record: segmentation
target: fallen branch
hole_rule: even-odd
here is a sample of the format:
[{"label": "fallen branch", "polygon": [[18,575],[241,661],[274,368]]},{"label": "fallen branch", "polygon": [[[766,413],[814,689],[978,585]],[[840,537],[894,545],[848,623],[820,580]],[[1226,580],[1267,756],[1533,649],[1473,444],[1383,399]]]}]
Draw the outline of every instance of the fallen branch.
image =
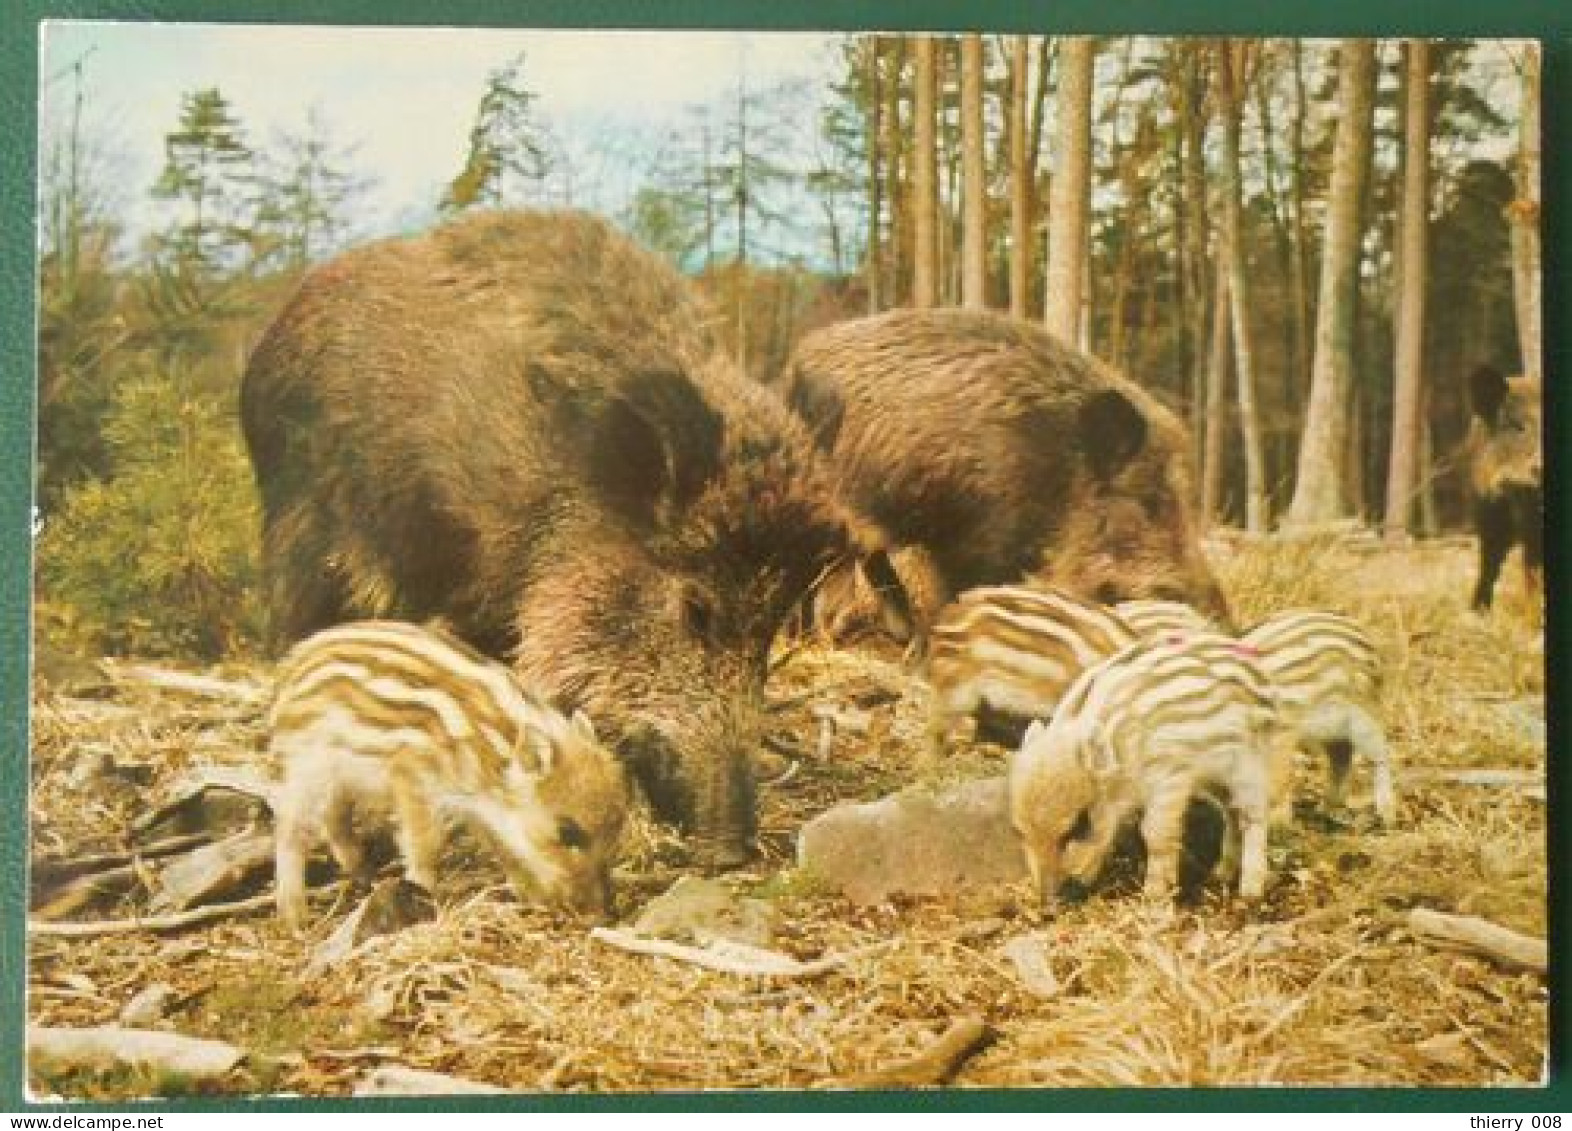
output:
[{"label": "fallen branch", "polygon": [[703,946],[693,946],[645,936],[618,929],[596,927],[590,933],[590,937],[615,948],[634,953],[667,958],[726,973],[768,977],[813,977],[835,970],[846,964],[856,954],[834,955],[806,962],[780,952],[719,938],[712,939]]},{"label": "fallen branch", "polygon": [[353,1094],[357,1096],[407,1096],[485,1094],[506,1094],[506,1090],[489,1084],[429,1071],[413,1069],[398,1065],[388,1064],[373,1069],[356,1085]]},{"label": "fallen branch", "polygon": [[114,870],[141,860],[152,860],[180,853],[212,840],[211,835],[204,833],[193,833],[173,837],[126,852],[108,853],[71,858],[67,857],[34,860],[31,870],[31,879],[34,887],[45,887],[62,883],[86,875]]},{"label": "fallen branch", "polygon": [[122,895],[139,881],[139,873],[135,865],[129,863],[118,867],[108,868],[92,874],[79,876],[65,884],[32,910],[31,914],[40,920],[55,920],[64,918],[105,897]]},{"label": "fallen branch", "polygon": [[1424,908],[1414,908],[1408,914],[1408,927],[1422,941],[1481,954],[1509,968],[1524,969],[1544,974],[1548,964],[1548,948],[1545,940],[1517,932],[1478,917],[1454,915]]},{"label": "fallen branch", "polygon": [[136,1064],[198,1078],[211,1078],[226,1075],[246,1057],[245,1051],[226,1043],[155,1030],[105,1026],[77,1029],[28,1025],[25,1035],[29,1060],[34,1066],[49,1065],[66,1069],[102,1070],[126,1064]]},{"label": "fallen branch", "polygon": [[152,908],[155,913],[184,910],[222,898],[249,884],[271,869],[274,856],[274,839],[268,832],[244,832],[201,848],[187,856],[172,861],[158,874]]},{"label": "fallen branch", "polygon": [[75,938],[147,932],[158,933],[173,931],[232,916],[244,916],[272,906],[275,898],[269,892],[248,899],[227,903],[215,904],[177,913],[129,919],[67,922],[44,922],[29,918],[27,928],[29,936]]},{"label": "fallen branch", "polygon": [[213,698],[235,700],[244,703],[259,703],[266,696],[266,688],[255,683],[226,680],[211,676],[194,674],[142,664],[116,664],[113,671],[116,676],[162,690]]},{"label": "fallen branch", "polygon": [[1412,771],[1404,775],[1405,780],[1415,782],[1455,784],[1460,785],[1517,789],[1533,797],[1543,800],[1545,795],[1545,775],[1544,771],[1500,769],[1432,769]]},{"label": "fallen branch", "polygon": [[872,1089],[930,1087],[942,1085],[952,1078],[964,1062],[988,1043],[992,1036],[982,1017],[966,1016],[953,1022],[927,1047],[913,1057],[885,1067],[834,1081],[828,1086],[835,1087]]}]

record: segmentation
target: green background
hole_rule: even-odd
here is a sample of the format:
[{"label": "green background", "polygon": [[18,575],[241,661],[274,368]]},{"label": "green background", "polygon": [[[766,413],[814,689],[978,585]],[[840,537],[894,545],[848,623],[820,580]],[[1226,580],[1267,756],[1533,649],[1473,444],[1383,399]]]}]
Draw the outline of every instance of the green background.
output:
[{"label": "green background", "polygon": [[[1572,184],[1566,158],[1572,65],[1572,0],[1285,0],[1248,4],[1235,0],[968,0],[854,0],[850,2],[650,0],[446,0],[101,0],[79,3],[0,0],[0,1110],[22,1110],[28,650],[34,375],[34,211],[38,23],[45,19],[414,25],[929,30],[1239,35],[1532,37],[1543,39],[1545,350],[1548,469],[1547,655],[1550,751],[1565,746],[1568,645],[1566,593],[1568,411],[1568,216],[1572,214]],[[724,1093],[443,1100],[267,1101],[249,1104],[160,1103],[158,1111],[307,1107],[316,1110],[616,1109],[668,1110],[789,1109],[1150,1110],[1412,1110],[1488,1114],[1537,1110],[1572,1111],[1572,1052],[1567,1001],[1569,922],[1566,869],[1572,862],[1565,808],[1572,760],[1551,757],[1551,1089],[1289,1089],[989,1091],[906,1093]]]}]

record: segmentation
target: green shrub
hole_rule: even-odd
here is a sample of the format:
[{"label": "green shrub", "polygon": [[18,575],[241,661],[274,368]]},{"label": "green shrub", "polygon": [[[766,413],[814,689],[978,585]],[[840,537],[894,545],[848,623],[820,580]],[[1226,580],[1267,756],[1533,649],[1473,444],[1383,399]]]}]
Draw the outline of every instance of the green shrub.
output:
[{"label": "green shrub", "polygon": [[108,478],[87,480],[68,490],[59,512],[48,517],[39,543],[38,582],[40,603],[52,610],[56,623],[69,623],[77,644],[97,651],[186,655],[207,660],[242,649],[255,637],[258,617],[254,599],[257,520],[251,476],[232,408],[191,394],[175,376],[163,373],[130,378],[118,387],[103,429],[110,467]]}]

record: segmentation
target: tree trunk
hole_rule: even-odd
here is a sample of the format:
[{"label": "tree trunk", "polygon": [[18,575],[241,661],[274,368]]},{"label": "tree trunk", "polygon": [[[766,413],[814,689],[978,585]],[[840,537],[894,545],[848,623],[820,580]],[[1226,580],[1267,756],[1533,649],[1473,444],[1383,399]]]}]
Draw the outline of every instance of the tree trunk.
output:
[{"label": "tree trunk", "polygon": [[1418,472],[1424,305],[1427,277],[1427,245],[1430,106],[1429,45],[1425,39],[1412,39],[1406,43],[1406,87],[1399,255],[1401,268],[1396,345],[1392,432],[1384,512],[1384,534],[1389,538],[1400,538],[1408,532],[1412,518]]},{"label": "tree trunk", "polygon": [[1019,318],[1027,317],[1031,255],[1030,220],[1033,170],[1028,166],[1027,115],[1027,98],[1029,55],[1029,36],[1011,36],[1010,95],[1008,122],[1009,143],[1010,227],[1009,291],[1010,314]]},{"label": "tree trunk", "polygon": [[1209,528],[1220,520],[1224,477],[1223,445],[1225,426],[1226,387],[1230,361],[1229,340],[1230,312],[1229,276],[1226,247],[1220,247],[1216,260],[1213,294],[1211,333],[1205,388],[1204,436],[1201,465],[1201,516],[1203,526]]},{"label": "tree trunk", "polygon": [[883,244],[881,238],[881,222],[883,215],[883,180],[881,174],[881,154],[883,97],[880,68],[882,38],[876,35],[869,35],[864,39],[868,112],[866,134],[869,211],[866,258],[866,282],[868,314],[877,314],[883,307],[882,277],[883,269]]},{"label": "tree trunk", "polygon": [[1246,473],[1246,528],[1252,532],[1265,532],[1268,522],[1265,470],[1261,432],[1258,418],[1250,322],[1251,286],[1247,268],[1241,204],[1242,189],[1239,152],[1242,122],[1241,96],[1247,41],[1217,43],[1217,98],[1223,126],[1223,219],[1229,294],[1241,436],[1244,446]]},{"label": "tree trunk", "polygon": [[1513,272],[1513,287],[1522,369],[1525,374],[1538,378],[1541,374],[1542,320],[1540,227],[1541,197],[1541,144],[1540,121],[1541,65],[1539,44],[1527,44],[1523,64],[1522,99],[1520,114],[1520,147],[1516,171],[1516,198],[1509,207]]},{"label": "tree trunk", "polygon": [[984,146],[983,83],[984,55],[982,37],[970,32],[961,38],[961,108],[963,227],[962,234],[962,306],[972,309],[986,309],[986,172]]},{"label": "tree trunk", "polygon": [[1312,527],[1333,522],[1349,512],[1342,471],[1349,434],[1350,393],[1352,380],[1355,298],[1361,231],[1361,203],[1370,160],[1375,66],[1374,41],[1348,38],[1340,43],[1338,119],[1317,313],[1311,387],[1301,443],[1295,489],[1287,518],[1292,526]]},{"label": "tree trunk", "polygon": [[[1185,58],[1181,74],[1182,90],[1184,169],[1182,175],[1183,210],[1185,239],[1182,251],[1188,313],[1187,334],[1190,366],[1187,375],[1190,390],[1193,434],[1198,445],[1204,432],[1205,391],[1209,386],[1210,361],[1206,346],[1209,308],[1207,259],[1208,225],[1206,202],[1205,139],[1206,130],[1205,87],[1206,52],[1200,42],[1185,43]],[[1197,466],[1205,458],[1197,448]]]},{"label": "tree trunk", "polygon": [[1062,63],[1057,97],[1058,127],[1050,206],[1045,305],[1045,322],[1049,332],[1072,344],[1077,342],[1081,317],[1089,214],[1091,136],[1090,131],[1095,42],[1089,37],[1075,37],[1061,41]]},{"label": "tree trunk", "polygon": [[905,63],[905,38],[899,34],[889,37],[885,54],[887,66],[884,87],[885,106],[881,116],[882,138],[879,146],[884,160],[889,213],[888,270],[886,285],[886,303],[891,306],[901,305],[903,295],[909,294],[910,232],[908,131],[902,128],[901,107],[902,82]]},{"label": "tree trunk", "polygon": [[1309,269],[1304,205],[1305,179],[1304,169],[1307,98],[1304,74],[1304,43],[1295,38],[1292,42],[1294,109],[1290,135],[1291,167],[1291,244],[1290,315],[1296,347],[1293,357],[1289,384],[1294,394],[1287,408],[1296,410],[1307,386],[1309,367],[1310,308],[1309,299]]},{"label": "tree trunk", "polygon": [[936,110],[936,41],[932,35],[918,35],[915,40],[915,77],[913,141],[913,200],[914,250],[912,304],[917,307],[936,307],[939,298],[938,231],[938,160],[935,122]]}]

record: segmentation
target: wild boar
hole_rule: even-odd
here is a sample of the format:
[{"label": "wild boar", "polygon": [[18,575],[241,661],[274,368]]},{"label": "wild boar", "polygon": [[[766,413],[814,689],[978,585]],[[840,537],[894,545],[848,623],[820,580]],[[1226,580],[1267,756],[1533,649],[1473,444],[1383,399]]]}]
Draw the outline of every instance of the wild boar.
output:
[{"label": "wild boar", "polygon": [[1302,748],[1323,753],[1329,769],[1324,803],[1331,809],[1342,807],[1354,757],[1372,768],[1374,809],[1383,824],[1395,821],[1397,803],[1389,748],[1376,712],[1381,678],[1380,654],[1356,620],[1323,610],[1303,609],[1280,612],[1263,620],[1240,637],[1241,644],[1253,650],[1256,662],[1271,681],[1284,725],[1292,729]]},{"label": "wild boar", "polygon": [[354,818],[369,811],[392,811],[408,880],[434,891],[445,818],[457,818],[492,841],[521,899],[537,894],[578,911],[604,916],[612,909],[611,870],[628,807],[628,789],[622,765],[598,741],[590,721],[580,712],[567,719],[521,685],[510,670],[436,631],[398,622],[359,622],[321,631],[296,646],[281,663],[267,720],[270,752],[282,762],[284,781],[276,814],[276,889],[280,916],[295,929],[306,920],[305,868],[310,854],[324,839],[344,873],[360,873],[365,858]]},{"label": "wild boar", "polygon": [[1533,596],[1542,590],[1543,536],[1543,469],[1541,419],[1542,392],[1539,380],[1528,377],[1508,378],[1488,364],[1475,370],[1470,383],[1472,415],[1465,445],[1475,524],[1479,542],[1479,570],[1471,604],[1477,611],[1490,607],[1495,585],[1505,559],[1514,546],[1521,546],[1526,590]]},{"label": "wild boar", "polygon": [[761,737],[767,650],[778,626],[823,570],[853,555],[855,532],[802,428],[780,402],[717,352],[707,313],[677,273],[589,214],[570,212],[475,213],[421,236],[380,241],[348,252],[311,272],[259,342],[243,378],[240,413],[262,500],[264,585],[275,638],[286,642],[350,618],[444,619],[467,641],[513,666],[563,710],[585,709],[642,786],[658,815],[688,830],[701,863],[724,867],[749,856],[755,818],[752,758]]},{"label": "wild boar", "polygon": [[[830,326],[805,337],[783,372],[780,386],[834,466],[845,499],[883,531],[892,546],[921,546],[932,559],[944,588],[940,605],[967,588],[1032,579],[1104,603],[1141,597],[1185,600],[1227,623],[1226,601],[1200,549],[1192,513],[1188,446],[1178,420],[1136,385],[1026,322],[984,312],[935,309],[898,311]],[[876,554],[868,563],[882,594],[896,593],[889,562]]]},{"label": "wild boar", "polygon": [[1022,839],[1032,881],[1045,906],[1054,903],[1066,878],[1088,885],[1096,880],[1122,828],[1138,819],[1147,855],[1145,890],[1150,899],[1177,893],[1186,812],[1192,801],[1218,800],[1232,813],[1241,896],[1249,901],[1261,898],[1267,877],[1266,842],[1271,810],[1281,784],[1283,741],[1270,682],[1241,645],[1221,635],[1197,635],[1175,643],[1137,643],[1085,671],[1071,687],[1050,723],[1033,723],[1011,762],[1008,779],[1010,819]]}]

